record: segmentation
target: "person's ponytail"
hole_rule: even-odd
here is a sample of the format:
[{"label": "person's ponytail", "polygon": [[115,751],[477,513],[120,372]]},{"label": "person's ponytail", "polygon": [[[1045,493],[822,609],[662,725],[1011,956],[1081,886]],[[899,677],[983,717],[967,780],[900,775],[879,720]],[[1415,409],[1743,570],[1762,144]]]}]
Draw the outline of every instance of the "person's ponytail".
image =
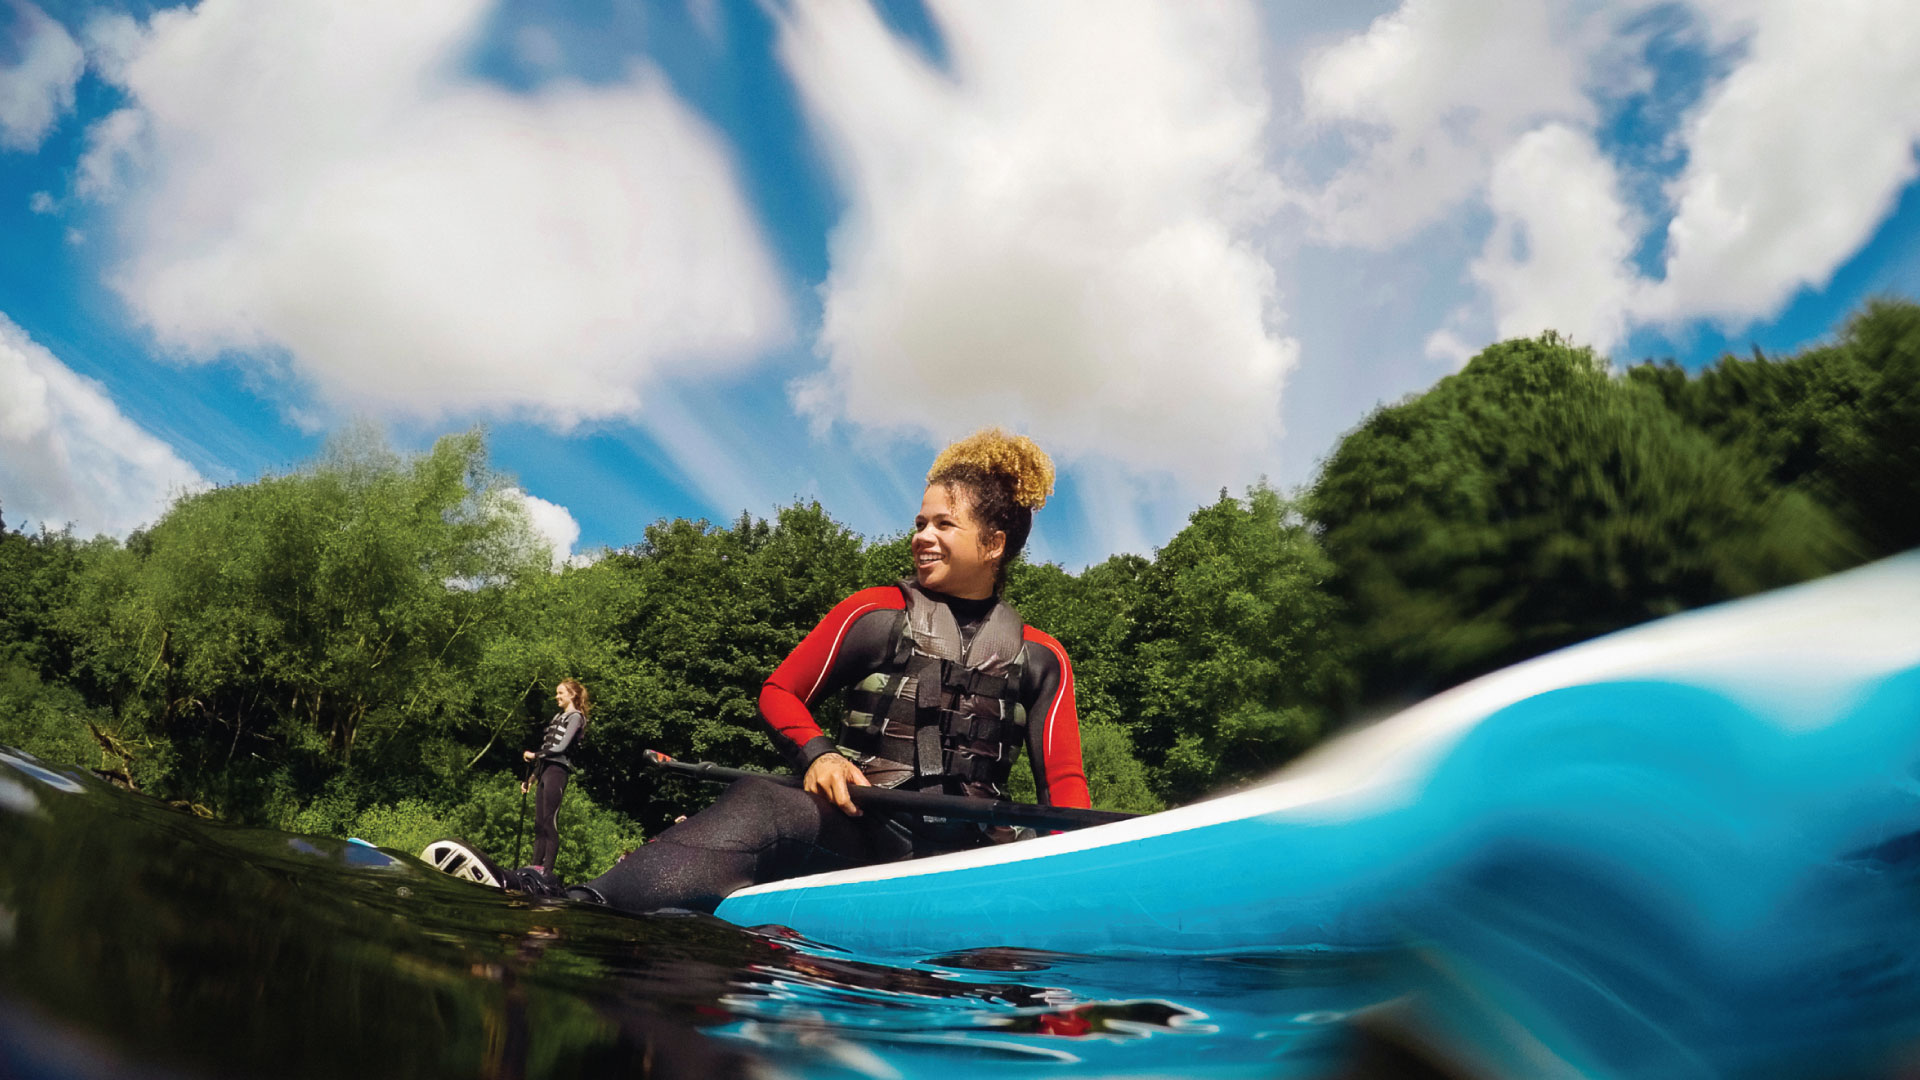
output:
[{"label": "person's ponytail", "polygon": [[591,697],[585,686],[576,679],[568,678],[559,684],[570,692],[573,709],[581,714],[582,720],[579,736],[584,737],[590,724],[592,707]]}]

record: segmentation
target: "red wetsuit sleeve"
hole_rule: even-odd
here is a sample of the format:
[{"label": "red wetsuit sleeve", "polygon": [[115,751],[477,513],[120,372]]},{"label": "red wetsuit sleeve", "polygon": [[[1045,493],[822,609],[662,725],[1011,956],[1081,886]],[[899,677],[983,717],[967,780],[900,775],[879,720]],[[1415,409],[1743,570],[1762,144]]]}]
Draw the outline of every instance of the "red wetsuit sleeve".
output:
[{"label": "red wetsuit sleeve", "polygon": [[1029,755],[1041,803],[1061,807],[1091,808],[1090,795],[1084,771],[1071,666],[1064,648],[1051,636],[1028,625],[1024,632],[1025,638],[1037,652],[1033,669],[1039,676],[1036,697],[1028,706]]},{"label": "red wetsuit sleeve", "polygon": [[843,674],[850,669],[849,660],[865,660],[862,670],[872,670],[871,659],[846,656],[849,635],[864,617],[905,609],[904,594],[896,587],[884,586],[864,590],[838,603],[765,680],[758,699],[759,713],[770,729],[777,747],[803,769],[818,755],[833,749],[809,708],[824,695],[840,687],[831,677],[837,664]]}]

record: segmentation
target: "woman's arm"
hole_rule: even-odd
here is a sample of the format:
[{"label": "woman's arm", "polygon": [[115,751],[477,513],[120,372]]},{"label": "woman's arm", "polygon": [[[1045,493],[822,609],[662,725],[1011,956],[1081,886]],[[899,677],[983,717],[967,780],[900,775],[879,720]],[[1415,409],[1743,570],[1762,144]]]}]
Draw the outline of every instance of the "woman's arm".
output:
[{"label": "woman's arm", "polygon": [[1028,669],[1023,704],[1027,711],[1028,754],[1036,785],[1037,801],[1048,806],[1090,808],[1091,802],[1083,764],[1071,666],[1064,648],[1052,637],[1028,625],[1024,632],[1028,645]]},{"label": "woman's arm", "polygon": [[898,588],[887,586],[864,590],[842,601],[811,631],[766,680],[758,697],[759,713],[777,748],[804,772],[819,757],[834,750],[834,741],[825,735],[809,709],[820,698],[855,681],[878,668],[892,653],[896,613],[905,609],[905,598]]}]

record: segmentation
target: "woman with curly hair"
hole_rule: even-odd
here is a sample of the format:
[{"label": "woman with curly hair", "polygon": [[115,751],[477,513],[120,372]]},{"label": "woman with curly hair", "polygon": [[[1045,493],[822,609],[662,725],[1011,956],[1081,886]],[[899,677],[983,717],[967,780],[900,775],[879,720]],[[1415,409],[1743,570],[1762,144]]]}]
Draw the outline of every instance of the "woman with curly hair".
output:
[{"label": "woman with curly hair", "polygon": [[[931,468],[912,536],[913,575],[894,585],[862,590],[838,604],[765,681],[758,708],[772,738],[804,778],[800,789],[754,779],[735,782],[712,806],[666,830],[593,881],[562,891],[549,874],[500,871],[500,885],[526,892],[561,892],[637,912],[672,907],[712,911],[728,894],[747,886],[807,874],[969,848],[1011,839],[1010,831],[896,813],[862,814],[849,789],[865,785],[1000,798],[1019,751],[1026,749],[1040,803],[1084,809],[1091,804],[1082,765],[1071,666],[1058,641],[1025,623],[1001,598],[1007,571],[1029,537],[1033,515],[1053,489],[1053,466],[1045,454],[1027,438],[989,428],[945,448]],[[824,733],[811,712],[815,703],[845,689],[850,712],[837,740]]]}]

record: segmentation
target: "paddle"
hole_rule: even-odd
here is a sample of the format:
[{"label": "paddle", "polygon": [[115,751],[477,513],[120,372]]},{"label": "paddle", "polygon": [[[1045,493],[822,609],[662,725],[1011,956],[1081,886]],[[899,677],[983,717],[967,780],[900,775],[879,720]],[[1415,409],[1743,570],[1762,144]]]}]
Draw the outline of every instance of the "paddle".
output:
[{"label": "paddle", "polygon": [[[1111,811],[1045,806],[925,792],[852,785],[849,790],[856,804],[866,808],[969,821],[992,825],[1021,826],[1044,830],[1076,829],[1132,819],[1138,815]],[[707,782],[728,783],[743,779],[761,779],[792,787],[801,787],[801,779],[792,776],[729,768],[708,762],[686,763],[652,749],[643,753],[650,765]]]},{"label": "paddle", "polygon": [[520,865],[521,842],[524,835],[524,831],[528,790],[526,781],[531,781],[533,770],[531,765],[522,786],[522,799],[520,805],[520,812],[516,834],[513,865]]}]

